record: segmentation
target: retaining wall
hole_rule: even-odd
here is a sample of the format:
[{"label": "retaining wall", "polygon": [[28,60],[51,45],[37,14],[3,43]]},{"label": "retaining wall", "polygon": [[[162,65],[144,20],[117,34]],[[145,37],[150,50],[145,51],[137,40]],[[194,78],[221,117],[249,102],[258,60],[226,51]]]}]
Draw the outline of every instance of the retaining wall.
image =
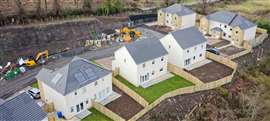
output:
[{"label": "retaining wall", "polygon": [[114,120],[115,121],[125,121],[125,119],[124,119],[118,115],[107,108],[101,104],[97,102],[93,101],[92,102],[93,107],[108,117]]}]

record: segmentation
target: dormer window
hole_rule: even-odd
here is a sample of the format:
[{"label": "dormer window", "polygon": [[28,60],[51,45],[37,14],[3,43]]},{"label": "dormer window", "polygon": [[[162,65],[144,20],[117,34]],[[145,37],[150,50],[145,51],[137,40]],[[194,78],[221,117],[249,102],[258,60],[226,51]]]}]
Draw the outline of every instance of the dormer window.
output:
[{"label": "dormer window", "polygon": [[155,64],[155,61],[153,59],[152,64]]}]

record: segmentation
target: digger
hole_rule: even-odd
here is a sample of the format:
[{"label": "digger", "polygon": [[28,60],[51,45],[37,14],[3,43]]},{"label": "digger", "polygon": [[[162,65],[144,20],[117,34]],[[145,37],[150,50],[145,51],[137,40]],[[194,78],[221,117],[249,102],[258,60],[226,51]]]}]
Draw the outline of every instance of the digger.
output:
[{"label": "digger", "polygon": [[36,56],[37,57],[31,57],[25,60],[24,61],[24,65],[28,67],[32,67],[37,65],[40,64],[41,64],[41,65],[46,63],[48,60],[49,53],[48,50],[46,50],[42,52],[38,52]]},{"label": "digger", "polygon": [[134,29],[131,29],[127,27],[123,27],[120,31],[124,42],[128,42],[128,43],[132,41],[134,39],[140,38],[141,36],[141,32],[138,31]]}]

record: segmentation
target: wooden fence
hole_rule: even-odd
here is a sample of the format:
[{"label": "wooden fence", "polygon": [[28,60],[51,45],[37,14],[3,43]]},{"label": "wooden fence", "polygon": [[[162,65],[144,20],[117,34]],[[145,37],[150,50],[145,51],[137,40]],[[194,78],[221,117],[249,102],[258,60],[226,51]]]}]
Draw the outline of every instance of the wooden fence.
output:
[{"label": "wooden fence", "polygon": [[119,81],[119,80],[114,77],[113,78],[113,84],[116,86],[132,98],[137,102],[143,106],[144,107],[148,106],[149,104],[146,100],[134,91],[124,84]]},{"label": "wooden fence", "polygon": [[104,114],[105,115],[115,121],[125,121],[125,119],[116,114],[101,104],[97,102],[93,101],[92,100],[93,107],[97,110]]},{"label": "wooden fence", "polygon": [[223,64],[235,70],[237,67],[237,63],[234,62],[229,59],[215,54],[208,52],[206,52],[206,54],[207,58],[208,58],[215,61]]},{"label": "wooden fence", "polygon": [[169,71],[174,73],[180,76],[196,85],[200,85],[204,83],[201,81],[196,77],[180,68],[175,65],[168,63],[168,69]]}]

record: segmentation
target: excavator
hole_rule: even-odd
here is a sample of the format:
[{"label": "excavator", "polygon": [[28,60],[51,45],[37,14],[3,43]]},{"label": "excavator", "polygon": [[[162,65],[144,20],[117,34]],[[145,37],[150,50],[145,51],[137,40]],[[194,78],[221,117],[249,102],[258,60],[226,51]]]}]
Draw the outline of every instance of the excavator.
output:
[{"label": "excavator", "polygon": [[46,50],[42,52],[38,52],[36,56],[37,57],[31,57],[25,60],[24,61],[24,65],[28,67],[32,67],[37,65],[40,64],[41,64],[41,65],[46,63],[48,60],[49,53],[48,50]]},{"label": "excavator", "polygon": [[122,36],[124,42],[130,43],[133,39],[136,39],[141,37],[141,32],[140,32],[135,29],[131,29],[127,27],[123,27],[120,31],[121,32],[121,36]]}]

